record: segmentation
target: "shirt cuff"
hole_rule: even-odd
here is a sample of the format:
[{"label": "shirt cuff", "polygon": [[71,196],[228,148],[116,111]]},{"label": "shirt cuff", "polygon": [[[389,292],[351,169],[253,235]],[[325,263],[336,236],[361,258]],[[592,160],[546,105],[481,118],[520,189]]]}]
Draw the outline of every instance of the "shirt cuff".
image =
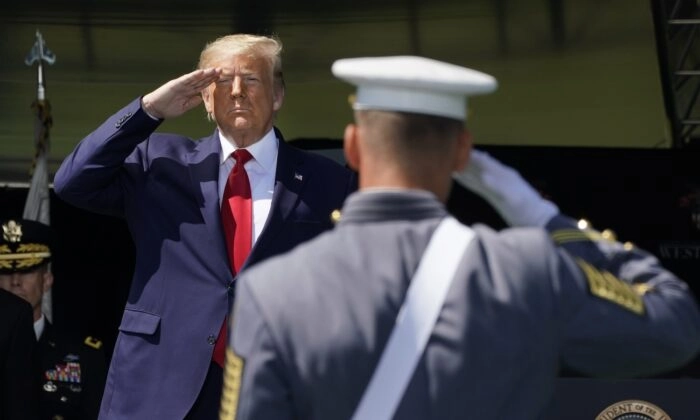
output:
[{"label": "shirt cuff", "polygon": [[152,119],[155,121],[163,121],[163,119],[162,118],[158,118],[149,113],[145,108],[143,103],[143,99],[141,96],[140,101],[140,106],[143,111]]}]

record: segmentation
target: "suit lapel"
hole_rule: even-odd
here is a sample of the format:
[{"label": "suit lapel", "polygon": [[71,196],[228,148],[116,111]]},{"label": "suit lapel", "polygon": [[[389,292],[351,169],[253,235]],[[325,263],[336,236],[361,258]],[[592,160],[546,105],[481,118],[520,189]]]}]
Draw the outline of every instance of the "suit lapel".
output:
[{"label": "suit lapel", "polygon": [[214,252],[210,259],[214,272],[221,273],[229,273],[225,280],[228,284],[231,280],[230,271],[220,216],[220,209],[218,187],[218,183],[220,159],[220,148],[217,130],[213,135],[200,141],[187,157],[187,165],[193,185],[193,192],[197,195],[197,199],[207,232],[207,237],[211,239],[211,251]]},{"label": "suit lapel", "polygon": [[297,204],[302,190],[310,174],[303,164],[304,160],[303,153],[286,143],[280,132],[275,130],[279,141],[279,147],[275,180],[275,186],[268,218],[264,228],[243,268],[265,257],[265,250],[281,230]]}]

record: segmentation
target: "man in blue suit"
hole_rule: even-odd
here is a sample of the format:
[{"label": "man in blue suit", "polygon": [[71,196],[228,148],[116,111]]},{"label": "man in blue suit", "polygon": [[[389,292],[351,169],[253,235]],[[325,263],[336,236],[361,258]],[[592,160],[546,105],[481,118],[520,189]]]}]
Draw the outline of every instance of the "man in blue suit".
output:
[{"label": "man in blue suit", "polygon": [[[221,202],[230,172],[235,163],[233,152],[243,148],[253,157],[243,165],[248,177],[252,202],[251,251],[240,270],[286,251],[332,227],[331,214],[357,186],[353,172],[330,160],[289,146],[274,125],[275,114],[281,109],[285,93],[281,64],[281,43],[274,38],[241,34],[222,37],[207,45],[202,52],[197,70],[170,81],[124,107],[83,140],[64,161],[54,179],[55,192],[67,202],[92,211],[125,217],[136,247],[136,267],[115,347],[100,411],[101,419],[183,419],[216,418],[218,411],[223,370],[214,350],[225,336],[224,323],[233,298],[236,273],[231,269],[226,242],[221,219]],[[174,118],[202,104],[217,127],[212,135],[198,141],[179,135],[154,132],[165,118]],[[237,219],[233,224],[247,223]]]}]

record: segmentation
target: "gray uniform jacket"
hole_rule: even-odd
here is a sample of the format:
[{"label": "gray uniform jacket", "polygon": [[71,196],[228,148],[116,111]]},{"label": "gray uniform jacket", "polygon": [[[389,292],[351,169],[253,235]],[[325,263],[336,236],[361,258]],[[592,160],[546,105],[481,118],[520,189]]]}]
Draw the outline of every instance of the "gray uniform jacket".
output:
[{"label": "gray uniform jacket", "polygon": [[[660,266],[658,260],[648,253],[600,238],[595,232],[578,230],[572,220],[558,215],[545,229],[521,228],[497,232],[480,225],[472,226],[477,235],[466,250],[428,343],[394,418],[399,419],[537,419],[547,407],[561,362],[582,373],[600,376],[624,376],[649,374],[672,368],[689,361],[700,348],[700,314],[688,286]],[[225,380],[223,409],[238,419],[350,419],[382,353],[412,277],[435,228],[447,214],[444,206],[428,193],[416,191],[377,191],[356,193],[348,198],[336,229],[250,270],[239,277]]]}]

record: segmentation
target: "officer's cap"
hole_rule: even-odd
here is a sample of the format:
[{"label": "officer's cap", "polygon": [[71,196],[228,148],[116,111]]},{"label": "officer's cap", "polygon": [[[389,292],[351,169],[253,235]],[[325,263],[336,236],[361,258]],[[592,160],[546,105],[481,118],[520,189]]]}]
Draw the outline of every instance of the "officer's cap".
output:
[{"label": "officer's cap", "polygon": [[35,269],[51,260],[51,251],[53,240],[53,231],[48,225],[35,221],[20,219],[1,220],[2,235],[0,239],[0,273],[6,274],[17,272],[26,272]]},{"label": "officer's cap", "polygon": [[487,74],[467,68],[423,57],[413,56],[389,56],[387,57],[369,57],[342,59],[335,61],[332,66],[332,72],[336,77],[357,86],[357,91],[353,106],[354,110],[378,110],[406,112],[433,115],[466,121],[468,96],[491,93],[497,88],[497,82],[495,78]]}]

